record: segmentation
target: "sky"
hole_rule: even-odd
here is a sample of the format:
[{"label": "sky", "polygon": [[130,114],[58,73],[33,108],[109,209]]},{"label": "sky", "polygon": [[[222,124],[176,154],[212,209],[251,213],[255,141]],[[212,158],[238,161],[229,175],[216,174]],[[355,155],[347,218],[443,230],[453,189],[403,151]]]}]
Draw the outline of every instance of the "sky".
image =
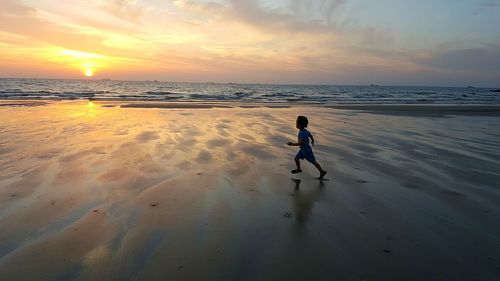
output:
[{"label": "sky", "polygon": [[255,83],[320,84],[357,84],[444,86],[467,86],[500,87],[500,0],[241,0],[70,0],[64,1],[36,0],[0,0],[0,77],[66,78]]}]

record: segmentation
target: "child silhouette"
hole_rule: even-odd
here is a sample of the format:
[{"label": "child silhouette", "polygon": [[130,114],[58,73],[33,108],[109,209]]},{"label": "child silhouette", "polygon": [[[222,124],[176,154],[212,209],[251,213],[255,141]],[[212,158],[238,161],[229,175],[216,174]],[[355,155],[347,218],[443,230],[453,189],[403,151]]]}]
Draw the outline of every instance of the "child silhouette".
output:
[{"label": "child silhouette", "polygon": [[293,174],[302,172],[300,165],[300,159],[305,159],[311,163],[317,168],[320,173],[319,179],[323,179],[327,172],[327,171],[323,170],[319,163],[315,159],[315,157],[311,147],[309,144],[309,138],[311,138],[311,143],[314,147],[314,139],[311,133],[305,129],[308,125],[308,121],[307,117],[303,116],[298,116],[296,122],[296,128],[299,129],[298,138],[298,143],[288,142],[287,145],[290,146],[299,146],[300,150],[295,157],[295,161],[297,168],[291,171]]}]

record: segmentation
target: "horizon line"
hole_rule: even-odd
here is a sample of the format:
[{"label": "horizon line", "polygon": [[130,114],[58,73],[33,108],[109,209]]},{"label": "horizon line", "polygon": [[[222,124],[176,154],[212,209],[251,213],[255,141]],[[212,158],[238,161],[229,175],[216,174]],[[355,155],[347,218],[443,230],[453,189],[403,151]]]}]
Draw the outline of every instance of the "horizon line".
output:
[{"label": "horizon line", "polygon": [[169,81],[154,79],[148,80],[140,79],[136,80],[132,79],[122,79],[100,78],[94,78],[96,77],[88,78],[45,78],[23,77],[0,77],[0,80],[13,79],[40,80],[57,80],[80,81],[107,81],[130,82],[146,82],[169,83],[181,83],[204,84],[226,84],[249,85],[267,85],[290,86],[355,86],[378,87],[417,87],[440,88],[466,88],[489,89],[496,89],[500,88],[500,86],[489,87],[468,85],[466,86],[451,86],[441,85],[437,86],[427,85],[407,85],[385,84],[372,83],[360,84],[326,84],[282,83],[262,83],[256,82],[252,83],[240,82],[232,82],[230,81],[226,82],[204,81],[206,82],[192,81]]}]

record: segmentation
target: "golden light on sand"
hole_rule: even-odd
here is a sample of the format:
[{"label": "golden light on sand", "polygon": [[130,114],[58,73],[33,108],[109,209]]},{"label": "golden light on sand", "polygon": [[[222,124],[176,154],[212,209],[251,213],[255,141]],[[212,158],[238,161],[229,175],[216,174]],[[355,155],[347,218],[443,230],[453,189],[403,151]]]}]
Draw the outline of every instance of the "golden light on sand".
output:
[{"label": "golden light on sand", "polygon": [[69,116],[74,117],[90,119],[95,119],[98,115],[98,114],[102,113],[99,106],[98,106],[91,101],[86,101],[88,102],[81,101],[83,102],[76,103],[70,107],[67,108],[71,109],[69,111]]}]

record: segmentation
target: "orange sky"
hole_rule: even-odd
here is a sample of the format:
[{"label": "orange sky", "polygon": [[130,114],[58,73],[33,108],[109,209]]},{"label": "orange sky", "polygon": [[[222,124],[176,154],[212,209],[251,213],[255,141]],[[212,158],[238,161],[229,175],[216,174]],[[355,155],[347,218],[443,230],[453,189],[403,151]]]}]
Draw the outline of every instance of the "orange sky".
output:
[{"label": "orange sky", "polygon": [[[394,16],[388,9],[393,1],[383,0],[376,6],[365,1],[313,0],[296,1],[290,0],[248,1],[230,0],[179,0],[175,1],[143,0],[47,1],[0,0],[0,77],[80,78],[84,77],[140,80],[237,82],[334,84],[339,83],[436,84],[493,84],[500,71],[495,65],[500,49],[500,35],[488,42],[484,38],[491,35],[489,30],[484,34],[464,33],[462,27],[447,33],[436,28],[436,33],[443,32],[442,36],[426,33],[425,25],[415,21],[405,22],[403,16]],[[497,1],[493,0],[494,12],[483,12],[479,3],[476,10],[469,11],[471,18],[476,12],[477,28],[495,21]],[[483,66],[455,60],[466,55],[471,62],[481,62]]]}]

